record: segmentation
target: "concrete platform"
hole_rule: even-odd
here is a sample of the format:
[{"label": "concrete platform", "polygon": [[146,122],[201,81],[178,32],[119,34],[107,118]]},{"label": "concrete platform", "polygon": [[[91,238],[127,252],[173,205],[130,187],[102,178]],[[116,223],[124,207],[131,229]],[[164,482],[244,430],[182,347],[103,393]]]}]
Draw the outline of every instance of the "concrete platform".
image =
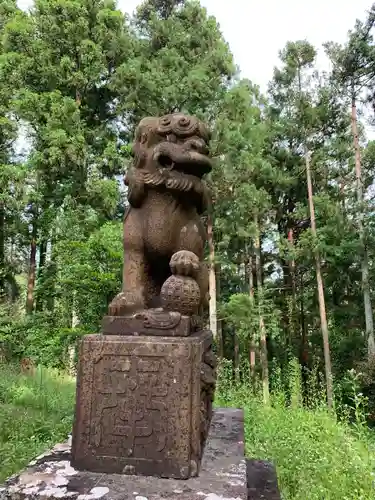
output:
[{"label": "concrete platform", "polygon": [[71,448],[71,440],[63,444],[57,445],[50,451],[31,462],[25,470],[9,479],[0,488],[0,500],[34,500],[43,498],[68,500],[161,500],[165,499],[188,500],[280,500],[277,484],[272,466],[268,466],[263,462],[250,461],[246,463],[244,453],[244,438],[243,411],[235,409],[215,409],[199,477],[184,480],[164,479],[153,477],[104,474],[78,471],[70,466]]}]

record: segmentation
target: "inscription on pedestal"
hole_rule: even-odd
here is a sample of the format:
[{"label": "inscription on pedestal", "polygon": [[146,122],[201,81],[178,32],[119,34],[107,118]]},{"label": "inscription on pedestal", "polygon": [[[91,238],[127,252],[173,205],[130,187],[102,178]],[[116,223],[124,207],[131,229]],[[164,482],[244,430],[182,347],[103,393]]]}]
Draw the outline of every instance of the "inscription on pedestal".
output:
[{"label": "inscription on pedestal", "polygon": [[186,338],[146,337],[125,337],[93,335],[86,336],[81,343],[80,360],[77,387],[76,415],[73,436],[72,465],[78,469],[102,472],[151,475],[166,477],[186,478],[197,473],[202,450],[201,419],[201,362],[213,339],[209,331]]},{"label": "inscription on pedestal", "polygon": [[165,357],[157,358],[122,356],[101,356],[94,365],[94,380],[98,381],[97,396],[93,402],[91,417],[90,444],[96,447],[98,453],[108,456],[117,455],[125,451],[130,458],[144,455],[148,447],[152,452],[152,456],[156,459],[162,459],[162,453],[166,446],[167,430],[167,412],[166,401],[169,391],[168,377],[173,376],[173,368]]}]

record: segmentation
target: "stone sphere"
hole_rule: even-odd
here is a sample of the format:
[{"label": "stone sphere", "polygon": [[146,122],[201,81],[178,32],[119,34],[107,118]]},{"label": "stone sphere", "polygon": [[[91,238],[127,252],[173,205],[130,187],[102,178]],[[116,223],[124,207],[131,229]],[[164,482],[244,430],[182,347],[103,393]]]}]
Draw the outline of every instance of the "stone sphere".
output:
[{"label": "stone sphere", "polygon": [[190,316],[197,313],[201,298],[199,286],[194,279],[186,276],[172,275],[164,283],[161,290],[161,300],[163,308],[170,311],[177,311],[184,315]]}]

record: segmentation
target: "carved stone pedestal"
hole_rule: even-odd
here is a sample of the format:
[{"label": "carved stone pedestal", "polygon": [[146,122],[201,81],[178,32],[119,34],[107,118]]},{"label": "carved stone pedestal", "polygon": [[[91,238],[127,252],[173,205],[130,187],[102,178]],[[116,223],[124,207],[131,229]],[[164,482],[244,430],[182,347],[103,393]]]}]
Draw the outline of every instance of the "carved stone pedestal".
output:
[{"label": "carved stone pedestal", "polygon": [[120,335],[88,335],[83,338],[80,349],[75,418],[72,448],[72,465],[75,469],[96,472],[156,476],[169,478],[186,479],[199,473],[204,444],[209,429],[215,380],[214,359],[211,352],[212,336],[211,332],[199,332],[183,338],[175,337]]}]

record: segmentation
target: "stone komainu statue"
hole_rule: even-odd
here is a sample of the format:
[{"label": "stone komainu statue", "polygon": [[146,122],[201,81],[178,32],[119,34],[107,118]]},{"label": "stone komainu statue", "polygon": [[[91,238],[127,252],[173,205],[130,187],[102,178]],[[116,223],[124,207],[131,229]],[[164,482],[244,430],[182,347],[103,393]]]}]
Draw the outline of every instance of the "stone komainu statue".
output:
[{"label": "stone komainu statue", "polygon": [[213,351],[213,335],[202,326],[202,310],[208,297],[208,273],[203,261],[206,233],[200,217],[209,203],[208,192],[202,178],[212,167],[208,152],[209,133],[206,127],[196,118],[180,114],[173,114],[158,118],[144,118],[136,129],[134,148],[134,163],[126,175],[129,205],[124,222],[124,251],[123,288],[109,306],[109,314],[103,318],[101,336],[88,336],[81,350],[77,398],[92,402],[80,406],[76,417],[74,447],[74,465],[86,469],[116,473],[154,475],[184,479],[198,474],[211,420],[216,378],[217,361]]},{"label": "stone komainu statue", "polygon": [[207,267],[202,263],[206,234],[200,216],[206,209],[209,202],[208,189],[201,178],[213,168],[208,153],[209,130],[197,118],[178,113],[156,118],[144,118],[136,130],[134,148],[134,163],[125,177],[125,183],[128,187],[129,207],[124,219],[124,248],[123,289],[109,305],[109,314],[113,316],[130,315],[146,309],[162,307],[166,310],[175,311],[188,316],[199,314],[208,299],[208,278]]}]

